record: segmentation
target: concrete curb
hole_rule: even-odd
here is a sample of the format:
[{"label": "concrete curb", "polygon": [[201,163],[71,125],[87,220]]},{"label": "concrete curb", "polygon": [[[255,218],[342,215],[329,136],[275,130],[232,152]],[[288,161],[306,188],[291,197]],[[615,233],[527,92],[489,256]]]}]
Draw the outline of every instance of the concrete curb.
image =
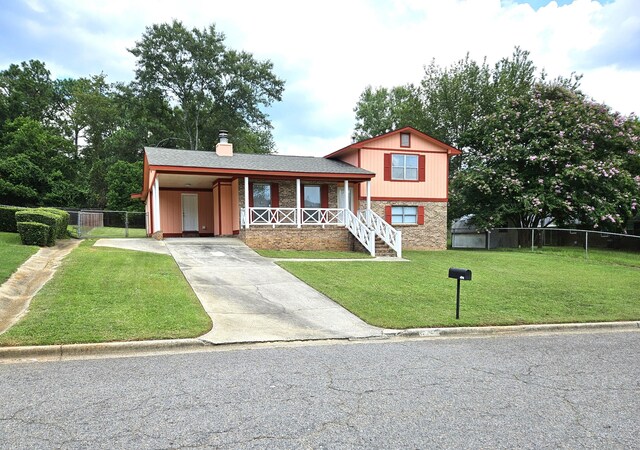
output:
[{"label": "concrete curb", "polygon": [[193,337],[193,339],[181,339],[159,340],[116,342],[85,344],[52,345],[38,346],[0,347],[0,362],[7,360],[26,360],[30,359],[47,360],[56,360],[114,356],[131,354],[140,355],[179,350],[200,349],[213,345]]},{"label": "concrete curb", "polygon": [[[243,342],[234,343],[216,344],[197,338],[179,339],[78,344],[10,347],[0,347],[0,363],[9,361],[30,360],[42,361],[84,359],[123,356],[139,356],[163,353],[192,351],[196,351],[214,347],[228,347],[240,344],[247,345],[280,342],[302,342],[297,340],[289,341]],[[485,336],[530,333],[559,332],[620,331],[640,330],[640,321],[623,322],[579,323],[532,325],[475,327],[437,328],[425,328],[398,330],[394,329],[383,329],[381,335],[363,338],[353,338],[348,340],[363,342],[369,340],[390,339],[396,337],[448,337]],[[342,341],[346,339],[317,339],[321,342],[336,341]]]},{"label": "concrete curb", "polygon": [[606,331],[640,330],[640,321],[628,321],[624,322],[574,323],[527,325],[505,326],[469,327],[441,328],[427,328],[405,329],[400,330],[392,329],[383,329],[383,336],[390,337],[438,337],[461,336],[486,336],[502,334],[512,334],[546,332]]}]

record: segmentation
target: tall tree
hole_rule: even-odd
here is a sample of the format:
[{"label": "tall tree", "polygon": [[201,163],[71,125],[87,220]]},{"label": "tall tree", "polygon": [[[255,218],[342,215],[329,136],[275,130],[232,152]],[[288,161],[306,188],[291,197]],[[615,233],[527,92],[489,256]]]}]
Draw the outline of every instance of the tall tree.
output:
[{"label": "tall tree", "polygon": [[627,220],[637,212],[640,195],[640,176],[630,171],[639,166],[640,138],[634,117],[630,119],[613,112],[606,106],[592,102],[581,93],[556,83],[538,83],[533,90],[500,102],[499,109],[479,124],[479,135],[483,136],[481,150],[469,156],[468,167],[457,174],[452,185],[452,209],[459,215],[473,213],[476,225],[486,228],[508,224],[523,227],[536,227],[553,223],[557,225],[614,231],[623,231]]},{"label": "tall tree", "polygon": [[269,131],[270,123],[263,109],[281,98],[285,83],[273,74],[271,61],[258,61],[250,53],[228,49],[224,43],[224,35],[216,31],[214,24],[205,29],[188,29],[180,22],[175,20],[170,24],[157,24],[147,28],[141,39],[130,52],[136,57],[136,80],[144,90],[159,89],[169,103],[178,108],[175,112],[181,124],[181,137],[189,142],[189,148],[194,149],[213,146],[219,129],[224,128],[234,133],[238,130],[249,132],[256,129]]},{"label": "tall tree", "polygon": [[356,122],[354,136],[357,140],[361,140],[378,135],[406,126],[411,126],[417,129],[424,129],[425,124],[423,106],[421,102],[418,89],[410,84],[389,88],[382,87],[374,88],[368,85],[362,93],[354,110],[356,114]]}]

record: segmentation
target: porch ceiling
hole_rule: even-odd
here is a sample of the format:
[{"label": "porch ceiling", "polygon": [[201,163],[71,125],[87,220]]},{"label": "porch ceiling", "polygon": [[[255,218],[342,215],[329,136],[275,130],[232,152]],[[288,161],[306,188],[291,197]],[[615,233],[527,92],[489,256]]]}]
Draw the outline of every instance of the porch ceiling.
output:
[{"label": "porch ceiling", "polygon": [[202,175],[180,174],[158,174],[158,177],[160,188],[175,188],[198,189],[211,189],[214,181],[220,177],[212,175]]}]

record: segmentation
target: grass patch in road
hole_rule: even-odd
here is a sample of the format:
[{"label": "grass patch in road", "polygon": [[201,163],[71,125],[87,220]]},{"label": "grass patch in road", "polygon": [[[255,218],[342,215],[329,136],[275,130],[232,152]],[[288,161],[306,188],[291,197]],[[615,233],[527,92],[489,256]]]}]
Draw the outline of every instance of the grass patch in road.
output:
[{"label": "grass patch in road", "polygon": [[283,258],[290,259],[294,258],[307,259],[352,259],[371,258],[371,255],[363,252],[339,251],[307,251],[285,250],[257,249],[253,249],[259,254],[264,257],[271,258]]},{"label": "grass patch in road", "polygon": [[[447,326],[468,326],[636,320],[640,319],[640,301],[637,288],[640,277],[640,263],[621,265],[610,262],[618,259],[602,255],[602,260],[586,260],[554,253],[450,250],[430,252],[407,251],[402,256],[411,260],[407,263],[387,262],[278,262],[281,266],[371,324],[383,327],[400,328]],[[447,277],[449,267],[461,267],[473,270],[473,281],[463,281],[461,289],[461,320],[455,320],[455,301],[456,281]]]},{"label": "grass patch in road", "polygon": [[37,252],[40,247],[22,245],[19,234],[17,233],[0,232],[0,284],[4,283],[17,269],[22,264],[31,256]]},{"label": "grass patch in road", "polygon": [[66,257],[52,280],[47,283],[31,302],[29,313],[17,324],[0,336],[0,345],[32,345],[61,344],[196,337],[211,329],[211,321],[171,256],[101,247],[92,247],[93,241],[86,241]]}]

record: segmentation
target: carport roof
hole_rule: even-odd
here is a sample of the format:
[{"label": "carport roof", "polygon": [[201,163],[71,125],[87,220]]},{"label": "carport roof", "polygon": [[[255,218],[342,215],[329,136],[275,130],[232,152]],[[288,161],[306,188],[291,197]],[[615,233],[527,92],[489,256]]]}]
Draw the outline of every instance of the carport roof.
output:
[{"label": "carport roof", "polygon": [[279,155],[249,154],[235,153],[231,156],[219,156],[213,151],[199,151],[149,147],[144,148],[149,166],[161,166],[214,169],[235,169],[245,171],[283,172],[317,174],[350,174],[362,176],[366,178],[374,177],[374,173],[351,165],[341,161],[318,157]]}]

